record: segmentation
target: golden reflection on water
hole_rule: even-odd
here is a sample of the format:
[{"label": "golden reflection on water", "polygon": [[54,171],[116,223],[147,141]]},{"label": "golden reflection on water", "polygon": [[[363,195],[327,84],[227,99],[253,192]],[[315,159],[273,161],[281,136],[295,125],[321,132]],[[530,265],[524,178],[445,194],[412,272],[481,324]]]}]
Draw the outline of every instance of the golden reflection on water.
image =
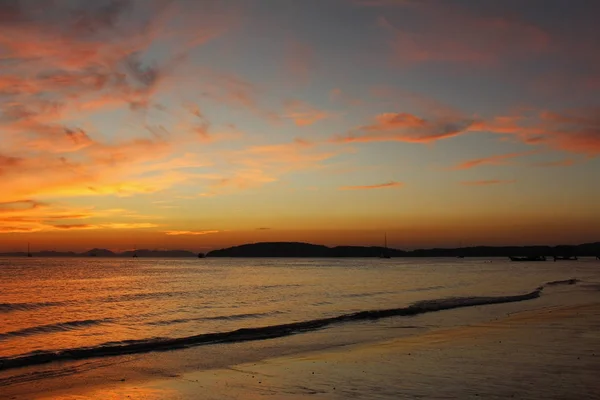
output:
[{"label": "golden reflection on water", "polygon": [[56,395],[48,397],[44,397],[39,400],[120,400],[124,399],[133,400],[151,400],[182,399],[181,394],[175,390],[162,388],[144,387],[126,387],[122,388],[103,388],[81,395],[68,394],[62,395]]}]

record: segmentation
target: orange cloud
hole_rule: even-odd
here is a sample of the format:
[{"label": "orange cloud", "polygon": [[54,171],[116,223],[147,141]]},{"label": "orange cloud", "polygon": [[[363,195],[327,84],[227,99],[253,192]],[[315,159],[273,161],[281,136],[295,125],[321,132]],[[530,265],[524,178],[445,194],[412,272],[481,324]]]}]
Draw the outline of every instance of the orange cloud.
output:
[{"label": "orange cloud", "polygon": [[583,108],[558,112],[542,111],[520,115],[499,117],[494,118],[488,121],[479,121],[470,128],[474,131],[486,131],[494,133],[513,135],[519,140],[527,144],[542,145],[560,150],[594,156],[600,154],[600,121],[597,116],[600,111],[596,108]]},{"label": "orange cloud", "polygon": [[334,157],[344,150],[337,149],[331,150],[326,144],[316,143],[301,139],[297,139],[291,142],[276,144],[256,145],[248,147],[242,150],[234,151],[222,154],[222,159],[228,163],[221,173],[205,176],[209,191],[199,194],[205,197],[228,191],[260,187],[269,183],[276,182],[288,173],[299,170],[315,169],[322,168],[322,162]]},{"label": "orange cloud", "polygon": [[396,141],[415,143],[427,143],[460,135],[466,133],[473,124],[473,120],[458,116],[443,116],[426,119],[419,117],[409,113],[385,113],[377,116],[373,124],[360,127],[354,131],[342,136],[337,136],[332,139],[333,142],[346,143],[359,142]]},{"label": "orange cloud", "polygon": [[191,236],[201,235],[205,235],[210,234],[217,233],[221,232],[219,230],[215,230],[195,231],[179,231],[176,230],[172,231],[167,231],[163,232],[167,235],[174,236],[192,235]]},{"label": "orange cloud", "polygon": [[390,182],[378,184],[370,185],[349,186],[345,186],[338,188],[341,190],[365,190],[378,189],[387,188],[402,187],[403,183],[399,182],[391,181]]},{"label": "orange cloud", "polygon": [[217,102],[233,107],[246,109],[258,116],[273,122],[278,122],[279,120],[277,113],[264,107],[259,99],[262,91],[259,87],[233,74],[203,70],[198,72],[204,79],[202,89],[203,96]]},{"label": "orange cloud", "polygon": [[[121,219],[142,218],[148,218],[141,215],[131,214],[124,210],[96,210],[92,208],[76,208],[48,203],[43,203],[33,200],[20,200],[0,203],[0,232],[6,233],[13,232],[45,232],[61,230],[81,230],[140,229],[158,227],[155,223],[143,222],[134,222],[108,223],[91,221],[106,218],[113,218],[118,215]],[[80,220],[90,220],[86,223],[81,223]]]},{"label": "orange cloud", "polygon": [[[336,135],[329,141],[335,143],[359,143],[396,141],[412,143],[428,143],[474,132],[486,132],[509,136],[529,145],[544,146],[559,150],[595,156],[600,154],[600,122],[597,117],[600,111],[596,108],[586,108],[555,112],[541,111],[535,112],[529,111],[520,115],[498,116],[486,119],[476,117],[470,118],[462,115],[458,111],[430,99],[410,93],[403,93],[387,88],[374,88],[373,95],[389,98],[405,96],[428,117],[421,117],[407,112],[379,114],[372,124],[359,127],[343,135]],[[503,155],[496,157],[471,160],[459,165],[454,169],[463,169],[483,164],[498,164],[516,155]]]},{"label": "orange cloud", "polygon": [[469,186],[483,186],[499,184],[506,184],[513,183],[516,181],[514,180],[500,180],[495,179],[491,180],[483,180],[469,181],[465,181],[461,182],[462,185]]},{"label": "orange cloud", "polygon": [[297,126],[308,126],[327,118],[331,115],[326,111],[318,110],[307,103],[297,100],[290,100],[285,102],[284,109],[285,107],[285,113],[283,117],[294,121]]},{"label": "orange cloud", "polygon": [[468,169],[483,165],[501,165],[506,164],[507,160],[536,153],[531,151],[529,152],[511,153],[469,160],[460,163],[449,169],[456,170],[461,170]]}]

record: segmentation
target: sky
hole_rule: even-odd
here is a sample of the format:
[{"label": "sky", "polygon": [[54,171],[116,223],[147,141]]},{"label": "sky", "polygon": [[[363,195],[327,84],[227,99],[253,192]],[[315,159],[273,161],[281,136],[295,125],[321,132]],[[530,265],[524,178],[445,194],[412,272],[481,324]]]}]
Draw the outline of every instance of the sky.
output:
[{"label": "sky", "polygon": [[389,246],[404,249],[485,245],[574,244],[600,240],[600,53],[599,2],[558,0],[153,0],[0,0],[0,251],[23,251],[30,242],[33,250],[86,250],[96,246],[120,251],[135,248],[205,250],[261,241],[302,241],[330,245],[382,245],[386,233]]}]

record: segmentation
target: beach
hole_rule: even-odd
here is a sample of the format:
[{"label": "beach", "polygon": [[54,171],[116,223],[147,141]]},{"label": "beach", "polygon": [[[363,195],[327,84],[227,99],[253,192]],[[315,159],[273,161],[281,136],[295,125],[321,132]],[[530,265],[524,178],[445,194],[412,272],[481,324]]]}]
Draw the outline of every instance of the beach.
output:
[{"label": "beach", "polygon": [[[596,383],[600,362],[600,293],[593,262],[583,262],[572,268],[547,263],[545,275],[538,269],[534,275],[554,276],[557,270],[567,269],[561,274],[575,279],[546,281],[537,298],[516,301],[474,305],[465,305],[474,298],[463,298],[459,307],[428,311],[419,314],[335,323],[321,328],[272,338],[197,345],[174,349],[59,361],[0,371],[0,394],[7,399],[224,399],[272,398],[279,399],[318,398],[333,399],[354,398],[377,399],[412,398],[600,398],[600,386]],[[459,291],[480,294],[473,285]],[[461,269],[455,262],[448,261],[444,268]],[[520,290],[504,289],[505,294],[521,295]],[[510,297],[483,297],[488,303],[493,299],[505,300]],[[69,332],[85,337],[84,328]],[[250,326],[262,326],[261,321],[251,321]],[[197,332],[203,332],[202,324],[196,324]],[[431,298],[431,293],[421,295],[423,299]],[[533,268],[519,266],[525,272]],[[449,303],[436,301],[435,306]]]},{"label": "beach", "polygon": [[519,312],[484,323],[463,327],[435,330],[421,335],[274,358],[217,369],[188,372],[165,379],[110,383],[86,391],[80,388],[39,398],[46,399],[217,399],[277,398],[286,399],[320,398],[329,399],[362,398],[367,399],[418,398],[490,398],[569,399],[600,398],[600,383],[596,380],[600,365],[600,296],[593,302],[575,306],[555,307]]}]

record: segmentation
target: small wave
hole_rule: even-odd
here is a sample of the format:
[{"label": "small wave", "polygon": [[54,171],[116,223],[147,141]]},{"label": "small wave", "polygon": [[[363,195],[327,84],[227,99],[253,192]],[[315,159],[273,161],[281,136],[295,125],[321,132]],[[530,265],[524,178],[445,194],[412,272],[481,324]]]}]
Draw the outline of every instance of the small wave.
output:
[{"label": "small wave", "polygon": [[572,285],[577,283],[580,281],[577,279],[570,279],[566,280],[562,280],[552,281],[545,284],[545,286],[565,285]]},{"label": "small wave", "polygon": [[183,323],[198,321],[223,320],[236,320],[254,318],[276,315],[284,312],[278,311],[274,312],[260,313],[253,313],[239,314],[207,317],[187,318],[156,321],[147,323],[147,325],[157,325],[162,326]]},{"label": "small wave", "polygon": [[389,294],[394,293],[396,292],[386,291],[380,291],[378,292],[372,292],[354,293],[346,294],[341,296],[341,297],[350,298],[357,298],[375,296]]},{"label": "small wave", "polygon": [[71,321],[53,324],[37,326],[3,333],[0,333],[0,341],[13,337],[21,337],[34,335],[42,333],[48,333],[72,330],[101,324],[112,321],[111,319],[102,319],[100,320],[87,320]]},{"label": "small wave", "polygon": [[244,328],[226,332],[212,333],[176,338],[159,338],[108,343],[98,346],[67,349],[55,351],[38,351],[14,357],[0,358],[0,370],[36,365],[57,361],[86,359],[96,357],[113,356],[160,351],[165,351],[203,345],[272,339],[320,329],[336,324],[360,321],[374,320],[399,316],[410,316],[458,308],[524,301],[538,298],[546,286],[577,283],[577,279],[549,282],[528,293],[519,295],[490,297],[461,297],[419,301],[407,307],[364,311],[331,317],[292,323],[250,328]]},{"label": "small wave", "polygon": [[146,300],[160,298],[183,297],[188,296],[195,293],[190,291],[186,292],[176,292],[167,291],[163,292],[150,292],[132,293],[128,293],[116,296],[110,296],[99,298],[94,299],[95,302],[106,303],[115,303],[131,301]]},{"label": "small wave", "polygon": [[0,303],[0,313],[7,313],[17,311],[28,311],[48,307],[61,306],[67,304],[64,302],[40,302],[36,303]]}]

